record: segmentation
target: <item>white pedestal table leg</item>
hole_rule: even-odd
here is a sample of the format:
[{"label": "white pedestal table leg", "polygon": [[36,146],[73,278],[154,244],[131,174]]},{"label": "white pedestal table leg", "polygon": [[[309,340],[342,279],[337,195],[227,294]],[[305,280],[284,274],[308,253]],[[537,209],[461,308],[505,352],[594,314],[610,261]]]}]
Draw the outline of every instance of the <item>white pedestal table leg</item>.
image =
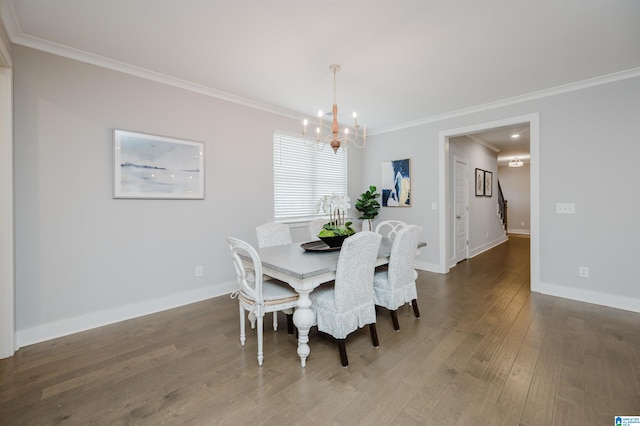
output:
[{"label": "white pedestal table leg", "polygon": [[297,303],[297,308],[294,313],[293,317],[293,321],[298,331],[298,342],[297,353],[301,360],[301,366],[305,367],[307,358],[310,352],[310,348],[308,344],[309,340],[309,330],[315,323],[315,317],[314,313],[311,309],[311,301],[309,297],[310,290],[306,291],[298,290],[300,296]]}]

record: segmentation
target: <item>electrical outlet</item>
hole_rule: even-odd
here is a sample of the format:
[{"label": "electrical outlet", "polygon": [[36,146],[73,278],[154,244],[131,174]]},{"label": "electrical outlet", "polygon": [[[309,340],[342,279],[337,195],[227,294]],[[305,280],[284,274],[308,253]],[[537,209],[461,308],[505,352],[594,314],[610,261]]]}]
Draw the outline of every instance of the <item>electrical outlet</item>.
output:
[{"label": "electrical outlet", "polygon": [[579,277],[586,278],[590,277],[589,276],[589,268],[585,266],[579,266],[579,272],[578,270]]},{"label": "electrical outlet", "polygon": [[556,213],[563,214],[575,214],[575,204],[573,203],[556,203]]},{"label": "electrical outlet", "polygon": [[195,269],[195,277],[202,277],[203,275],[203,266],[196,266]]}]

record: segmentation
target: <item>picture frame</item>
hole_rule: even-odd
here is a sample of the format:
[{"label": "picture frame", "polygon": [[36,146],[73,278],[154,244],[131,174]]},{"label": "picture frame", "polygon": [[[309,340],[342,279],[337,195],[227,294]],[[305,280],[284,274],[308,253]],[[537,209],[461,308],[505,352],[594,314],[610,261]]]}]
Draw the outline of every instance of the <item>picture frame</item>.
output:
[{"label": "picture frame", "polygon": [[484,196],[487,197],[492,197],[492,172],[488,171],[484,171]]},{"label": "picture frame", "polygon": [[381,207],[411,207],[411,180],[410,159],[403,159],[401,160],[383,161],[381,175]]},{"label": "picture frame", "polygon": [[475,171],[475,195],[478,196],[484,196],[485,190],[485,179],[484,170],[482,169],[476,168]]},{"label": "picture frame", "polygon": [[113,174],[114,178],[113,189],[113,198],[148,199],[204,199],[204,179],[205,175],[204,158],[204,143],[186,140],[116,129],[114,129],[113,138]]}]

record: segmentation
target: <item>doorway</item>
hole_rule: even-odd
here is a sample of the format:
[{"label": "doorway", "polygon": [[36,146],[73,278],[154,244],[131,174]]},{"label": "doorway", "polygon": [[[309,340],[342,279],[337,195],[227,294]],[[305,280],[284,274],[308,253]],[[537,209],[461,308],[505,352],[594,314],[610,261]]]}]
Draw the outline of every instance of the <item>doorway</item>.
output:
[{"label": "doorway", "polygon": [[449,138],[477,133],[497,128],[515,125],[524,123],[528,123],[530,131],[530,222],[531,229],[530,272],[531,291],[536,291],[540,283],[539,226],[540,220],[539,205],[539,117],[537,113],[515,117],[439,132],[439,169],[440,173],[439,202],[442,207],[439,213],[439,226],[441,230],[439,241],[440,250],[439,255],[439,265],[441,273],[448,273],[455,253],[454,237],[456,220],[452,214],[454,201],[450,191],[452,183],[450,177],[450,167],[453,167],[449,152]]}]

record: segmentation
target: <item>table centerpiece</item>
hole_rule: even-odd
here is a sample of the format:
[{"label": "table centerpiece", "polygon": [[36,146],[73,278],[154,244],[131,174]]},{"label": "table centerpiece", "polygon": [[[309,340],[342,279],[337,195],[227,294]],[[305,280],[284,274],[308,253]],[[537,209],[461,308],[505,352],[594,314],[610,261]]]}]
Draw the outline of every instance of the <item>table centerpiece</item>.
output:
[{"label": "table centerpiece", "polygon": [[329,215],[329,222],[324,224],[317,236],[330,247],[340,247],[346,238],[355,233],[355,230],[351,227],[352,221],[346,221],[346,216],[347,212],[350,207],[350,200],[348,196],[344,195],[339,195],[335,194],[322,196],[318,202],[318,210]]}]

